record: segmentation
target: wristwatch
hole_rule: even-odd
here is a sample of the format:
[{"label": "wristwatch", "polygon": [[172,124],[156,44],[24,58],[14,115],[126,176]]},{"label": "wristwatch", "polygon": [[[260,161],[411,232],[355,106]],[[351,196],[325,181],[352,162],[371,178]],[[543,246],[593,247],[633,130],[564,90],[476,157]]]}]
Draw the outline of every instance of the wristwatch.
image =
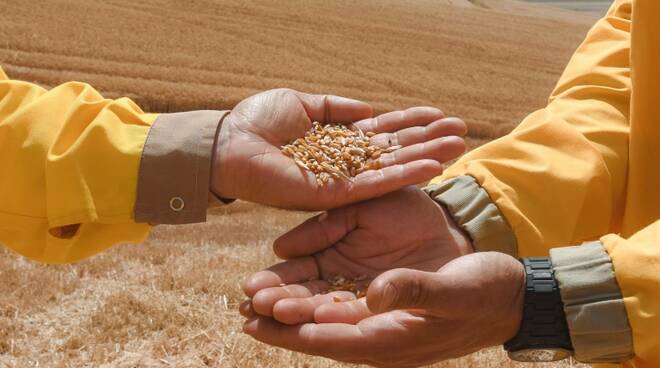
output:
[{"label": "wristwatch", "polygon": [[526,362],[548,362],[561,360],[572,356],[573,350],[567,325],[559,288],[555,279],[551,261],[549,257],[528,257],[521,260],[525,268],[526,274],[526,283],[524,299],[523,316],[520,328],[516,336],[504,344],[505,349],[512,360]]}]

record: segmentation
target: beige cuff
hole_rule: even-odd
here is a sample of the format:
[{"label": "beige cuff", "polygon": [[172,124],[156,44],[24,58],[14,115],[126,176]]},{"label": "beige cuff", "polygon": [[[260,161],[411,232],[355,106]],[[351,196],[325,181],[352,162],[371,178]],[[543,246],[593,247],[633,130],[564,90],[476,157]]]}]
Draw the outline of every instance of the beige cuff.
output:
[{"label": "beige cuff", "polygon": [[497,207],[491,200],[488,194],[477,182],[472,176],[459,176],[440,183],[428,186],[423,190],[435,200],[445,206],[456,222],[471,238],[474,248],[478,251],[496,251],[515,256],[517,255],[517,241],[511,228]]},{"label": "beige cuff", "polygon": [[186,224],[206,221],[206,213],[209,205],[210,193],[211,164],[216,134],[220,123],[229,111],[193,111],[183,113],[163,114],[158,117],[150,129],[143,151],[138,179],[137,197],[135,205],[134,216],[136,222],[156,224]]},{"label": "beige cuff", "polygon": [[620,363],[630,359],[634,356],[632,334],[620,289],[616,280],[612,262],[606,251],[600,242],[592,242],[580,246],[551,249],[550,253],[556,278],[558,282],[573,346],[575,359],[587,363]]}]

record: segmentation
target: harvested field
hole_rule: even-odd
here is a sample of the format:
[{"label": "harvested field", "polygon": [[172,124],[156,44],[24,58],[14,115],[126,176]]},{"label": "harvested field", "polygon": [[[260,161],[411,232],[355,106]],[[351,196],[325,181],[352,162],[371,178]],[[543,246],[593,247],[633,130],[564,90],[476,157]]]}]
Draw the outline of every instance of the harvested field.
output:
[{"label": "harvested field", "polygon": [[0,25],[0,61],[10,76],[50,86],[72,80],[87,81],[110,97],[129,96],[149,111],[178,111],[203,108],[228,108],[244,97],[273,87],[289,87],[309,92],[335,93],[369,101],[380,112],[415,105],[433,105],[465,118],[470,124],[474,138],[490,138],[505,133],[532,109],[542,106],[564,65],[587,29],[585,23],[570,23],[548,18],[528,17],[474,7],[446,5],[450,0],[381,0],[354,1],[288,0],[284,2],[209,0],[188,1],[156,0],[137,2],[125,0],[93,1],[49,0],[39,3],[12,0],[3,6]]},{"label": "harvested field", "polygon": [[[526,13],[516,6],[515,15],[507,14],[504,0],[489,9],[456,0],[289,0],[275,1],[204,0],[84,1],[62,0],[27,1],[7,0],[0,15],[0,63],[9,76],[51,87],[69,80],[87,81],[109,97],[130,96],[146,110],[157,112],[229,108],[248,95],[273,87],[290,87],[308,92],[331,93],[367,100],[380,112],[417,105],[432,105],[465,119],[471,128],[470,142],[473,147],[508,132],[529,112],[542,106],[567,60],[589,27],[584,17],[553,16],[552,11]],[[260,345],[240,333],[241,320],[236,309],[242,298],[238,285],[243,276],[276,261],[269,248],[274,238],[308,216],[239,202],[218,211],[208,223],[181,227],[158,226],[146,244],[121,246],[74,266],[47,266],[32,263],[5,250],[0,250],[0,359],[0,366],[92,367],[262,367],[332,367],[344,365]],[[525,367],[508,361],[498,348],[442,364],[437,367]],[[570,367],[568,363],[533,367]]]}]

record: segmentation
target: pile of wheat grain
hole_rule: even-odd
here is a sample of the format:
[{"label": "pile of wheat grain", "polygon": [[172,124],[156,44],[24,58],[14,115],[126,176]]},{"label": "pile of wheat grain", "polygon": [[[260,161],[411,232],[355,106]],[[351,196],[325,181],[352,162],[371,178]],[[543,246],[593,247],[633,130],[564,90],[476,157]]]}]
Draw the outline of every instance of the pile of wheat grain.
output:
[{"label": "pile of wheat grain", "polygon": [[348,126],[340,124],[322,124],[318,122],[314,122],[311,129],[305,135],[282,147],[282,152],[293,159],[300,167],[315,173],[318,185],[323,186],[333,177],[349,180],[359,174],[367,170],[379,169],[381,166],[378,160],[383,153],[389,153],[401,147],[399,146],[390,147],[383,149],[370,143],[370,138],[376,134],[372,132],[365,133],[356,127],[352,130]]}]

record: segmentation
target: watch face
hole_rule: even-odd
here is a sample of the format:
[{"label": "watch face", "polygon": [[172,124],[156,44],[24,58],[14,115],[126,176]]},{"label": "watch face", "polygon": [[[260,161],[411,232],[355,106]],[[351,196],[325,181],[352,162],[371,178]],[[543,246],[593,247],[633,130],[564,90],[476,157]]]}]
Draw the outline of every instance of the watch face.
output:
[{"label": "watch face", "polygon": [[525,350],[513,351],[508,352],[509,357],[513,360],[523,362],[551,362],[565,359],[571,356],[573,354],[570,351],[562,349],[523,349]]}]

